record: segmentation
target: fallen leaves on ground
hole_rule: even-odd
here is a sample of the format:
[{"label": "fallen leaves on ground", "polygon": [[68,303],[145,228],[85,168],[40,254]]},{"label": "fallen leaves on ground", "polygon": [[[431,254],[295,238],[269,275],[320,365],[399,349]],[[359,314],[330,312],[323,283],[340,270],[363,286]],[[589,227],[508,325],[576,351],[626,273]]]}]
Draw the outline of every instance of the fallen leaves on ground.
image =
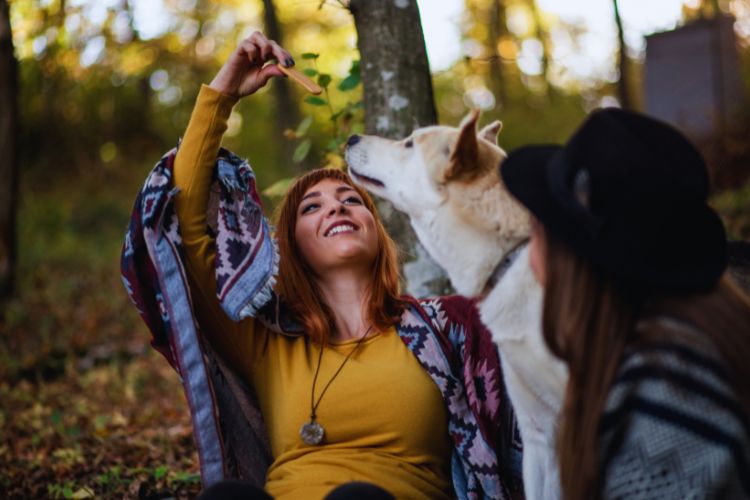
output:
[{"label": "fallen leaves on ground", "polygon": [[143,353],[127,361],[115,360],[80,371],[80,359],[67,360],[64,375],[49,381],[23,379],[14,384],[2,381],[0,388],[0,498],[193,498],[200,490],[198,464],[187,406],[177,376],[158,354],[146,349],[144,344]]}]

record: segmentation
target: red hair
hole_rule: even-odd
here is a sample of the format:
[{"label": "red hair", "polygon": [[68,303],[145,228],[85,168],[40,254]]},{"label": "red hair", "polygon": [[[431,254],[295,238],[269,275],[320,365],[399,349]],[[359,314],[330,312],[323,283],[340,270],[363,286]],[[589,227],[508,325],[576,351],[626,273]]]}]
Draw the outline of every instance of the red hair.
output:
[{"label": "red hair", "polygon": [[276,224],[276,236],[279,248],[280,260],[277,292],[290,308],[309,336],[316,342],[326,345],[335,326],[333,315],[329,306],[325,303],[315,281],[310,279],[313,272],[301,255],[295,237],[298,209],[302,198],[309,188],[325,179],[338,180],[352,187],[361,197],[366,208],[372,213],[378,238],[378,252],[372,268],[372,280],[369,286],[369,299],[367,303],[367,313],[375,329],[383,331],[398,322],[406,304],[400,298],[400,285],[396,245],[387,233],[380,219],[373,201],[366,191],[354,184],[346,173],[338,169],[324,168],[314,170],[302,176],[291,186],[277,211]]}]

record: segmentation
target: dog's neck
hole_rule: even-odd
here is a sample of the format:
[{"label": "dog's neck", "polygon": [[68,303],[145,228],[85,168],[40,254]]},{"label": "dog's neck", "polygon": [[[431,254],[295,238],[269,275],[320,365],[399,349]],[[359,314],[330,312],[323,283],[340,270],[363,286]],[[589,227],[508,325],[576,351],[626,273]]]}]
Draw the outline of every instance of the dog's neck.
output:
[{"label": "dog's neck", "polygon": [[513,248],[505,254],[495,267],[486,282],[482,292],[480,296],[486,296],[500,281],[505,275],[508,270],[515,262],[518,257],[527,246],[529,240],[526,239],[521,241]]},{"label": "dog's neck", "polygon": [[[492,276],[497,275],[498,280],[504,272],[503,260],[524,245],[526,238],[510,237],[497,232],[480,230],[468,224],[454,213],[447,204],[433,211],[426,211],[410,219],[419,239],[439,265],[444,268],[457,292],[466,296],[479,296]],[[508,261],[507,268],[513,263]]]}]

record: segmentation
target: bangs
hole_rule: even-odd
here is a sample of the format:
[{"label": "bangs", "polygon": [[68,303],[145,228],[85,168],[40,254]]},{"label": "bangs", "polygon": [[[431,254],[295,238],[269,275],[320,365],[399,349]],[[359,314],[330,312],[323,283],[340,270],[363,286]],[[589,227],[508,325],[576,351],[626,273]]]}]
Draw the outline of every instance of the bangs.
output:
[{"label": "bangs", "polygon": [[326,344],[335,325],[332,312],[327,304],[322,301],[320,291],[309,267],[302,257],[295,238],[295,233],[299,206],[306,192],[314,185],[324,180],[337,180],[349,186],[362,198],[364,205],[372,214],[378,238],[378,250],[372,271],[372,280],[369,285],[370,300],[367,306],[369,316],[375,327],[381,330],[387,329],[399,320],[406,303],[400,299],[400,277],[396,247],[384,228],[372,197],[343,171],[331,168],[312,170],[295,181],[277,209],[275,220],[277,227],[276,235],[279,247],[280,261],[277,291],[294,313],[296,318],[304,327],[307,334],[316,342]]}]

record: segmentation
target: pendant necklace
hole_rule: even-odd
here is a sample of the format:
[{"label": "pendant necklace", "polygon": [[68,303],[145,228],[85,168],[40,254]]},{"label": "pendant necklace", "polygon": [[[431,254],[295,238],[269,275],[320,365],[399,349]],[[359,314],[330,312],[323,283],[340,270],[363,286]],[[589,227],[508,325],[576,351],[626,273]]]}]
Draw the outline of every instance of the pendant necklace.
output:
[{"label": "pendant necklace", "polygon": [[341,371],[349,359],[360,346],[365,338],[372,329],[372,324],[360,338],[355,346],[346,356],[342,363],[323,389],[316,403],[315,400],[315,388],[322,360],[323,350],[323,346],[321,345],[318,362],[312,385],[311,400],[311,408],[310,421],[302,425],[299,432],[303,442],[309,445],[317,445],[321,443],[325,435],[325,431],[318,421],[316,411],[324,395],[328,388]]}]

